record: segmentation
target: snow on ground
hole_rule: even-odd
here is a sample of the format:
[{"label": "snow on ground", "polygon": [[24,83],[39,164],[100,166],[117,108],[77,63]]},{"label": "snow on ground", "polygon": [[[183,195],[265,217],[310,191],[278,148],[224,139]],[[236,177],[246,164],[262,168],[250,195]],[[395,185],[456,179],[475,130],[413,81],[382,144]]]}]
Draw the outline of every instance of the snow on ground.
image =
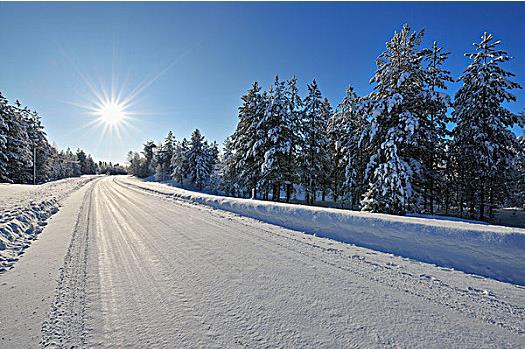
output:
[{"label": "snow on ground", "polygon": [[[174,193],[177,189],[122,176],[97,178],[69,196],[58,213],[51,218],[38,239],[15,267],[0,275],[0,348],[45,347],[119,348],[123,347],[196,348],[277,347],[304,348],[371,347],[450,348],[479,347],[522,347],[525,342],[525,287],[478,276],[301,232],[197,203]],[[302,217],[307,221],[320,215]],[[268,204],[244,200],[253,204]]]},{"label": "snow on ground", "polygon": [[287,347],[293,348],[394,347],[424,348],[433,347],[453,348],[470,347],[520,347],[525,341],[525,292],[523,287],[478,277],[416,261],[302,233],[152,191],[139,188],[143,183],[127,177],[107,177],[96,181],[86,193],[58,281],[57,291],[47,319],[42,327],[42,347],[122,348],[126,347],[187,348]]},{"label": "snow on ground", "polygon": [[222,197],[188,191],[158,183],[139,181],[135,179],[127,179],[130,185],[210,206],[292,229],[385,252],[471,273],[525,286],[525,229],[514,228],[457,221],[453,221],[414,217],[405,217],[363,212],[347,211],[325,208],[303,206],[254,200]]},{"label": "snow on ground", "polygon": [[93,185],[95,181],[91,181],[62,201],[60,211],[49,219],[47,224],[37,240],[33,241],[30,248],[25,251],[23,258],[17,261],[15,267],[8,270],[0,275],[0,348],[37,348],[41,338],[41,329],[43,322],[47,319],[49,311],[55,298],[55,293],[61,270],[64,266],[64,262],[82,205],[85,192]]},{"label": "snow on ground", "polygon": [[84,176],[76,178],[70,178],[37,185],[0,184],[0,274],[11,268],[18,259],[37,237],[47,223],[47,219],[52,215],[58,212],[61,202],[73,192],[93,180],[97,176]]}]

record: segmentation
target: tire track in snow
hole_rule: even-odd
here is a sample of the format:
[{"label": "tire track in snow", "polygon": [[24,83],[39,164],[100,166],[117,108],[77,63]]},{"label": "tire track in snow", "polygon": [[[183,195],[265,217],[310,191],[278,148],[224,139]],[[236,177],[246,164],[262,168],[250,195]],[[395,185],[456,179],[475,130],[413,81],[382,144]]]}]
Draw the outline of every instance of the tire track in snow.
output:
[{"label": "tire track in snow", "polygon": [[[137,288],[138,294],[134,303],[140,305],[140,300],[147,301],[155,300],[158,304],[170,305],[180,311],[170,314],[161,314],[172,318],[176,318],[183,323],[192,322],[191,328],[203,325],[200,316],[194,308],[194,301],[175,283],[168,284],[170,280],[165,278],[163,271],[167,263],[152,262],[151,257],[156,256],[158,248],[151,245],[151,238],[147,239],[148,230],[135,218],[141,214],[141,209],[133,205],[127,205],[124,199],[115,197],[114,189],[103,183],[103,198],[106,202],[108,215],[105,220],[110,216],[115,222],[115,229],[118,236],[112,239],[113,249],[122,255],[111,263],[114,266],[124,265],[130,267],[125,278],[120,276],[121,282],[125,285],[129,283],[129,286],[140,283],[147,283],[148,287]],[[159,321],[151,317],[140,317],[136,322],[147,328],[138,331],[138,335],[144,340],[156,341],[156,338],[148,338],[148,327]],[[180,341],[177,345],[184,346],[191,346],[183,331],[178,331]],[[117,305],[110,311],[116,314],[130,309],[119,309]],[[129,325],[129,323],[114,324],[110,327],[122,328]],[[110,235],[103,232],[99,238],[107,239]],[[174,300],[172,296],[174,291],[177,296]],[[107,343],[114,343],[107,337]],[[118,285],[115,290],[119,290]]]},{"label": "tire track in snow", "polygon": [[71,240],[58,281],[55,297],[48,318],[42,325],[42,338],[39,346],[52,348],[75,347],[85,347],[85,340],[87,332],[85,325],[86,290],[88,267],[89,230],[93,199],[93,194],[96,181],[90,187],[85,194]]},{"label": "tire track in snow", "polygon": [[[189,233],[184,233],[184,221],[179,222],[175,222],[175,226],[171,222],[171,226],[185,241],[189,242],[188,248],[182,248],[168,239],[162,234],[151,233],[157,235],[151,241],[161,241],[163,246],[169,246],[171,253],[168,257],[161,252],[157,254],[162,260],[162,264],[168,266],[172,269],[179,267],[182,273],[186,273],[185,280],[191,280],[196,284],[192,289],[198,289],[207,286],[200,279],[198,274],[192,264],[187,262],[192,260],[192,256],[196,255],[206,248],[203,244]],[[233,309],[225,303],[218,292],[214,292],[221,288],[217,287],[206,290],[207,297],[199,299],[199,303],[207,304],[207,307],[221,307],[232,318],[244,324],[243,326],[253,343],[261,343],[261,337],[257,335],[257,331],[244,314],[241,309]],[[135,229],[139,228],[145,231],[149,230],[141,223],[149,220],[150,224],[157,226],[155,223],[161,223],[162,226],[170,226],[163,215],[155,211],[151,212],[147,215],[143,215],[139,212],[147,211],[147,207],[143,207],[143,202],[135,200],[124,194],[119,192],[111,192],[119,195],[116,199],[122,207],[139,207],[135,215],[129,215],[132,225]],[[221,258],[222,254],[217,253],[215,263],[207,265],[207,268],[211,269],[218,275],[234,265]],[[194,307],[196,302],[177,286],[177,294],[187,300],[183,303],[191,305],[191,309],[190,313],[196,313]],[[203,333],[210,334],[213,340],[216,340],[217,334],[211,325],[204,320],[201,320],[203,327]],[[202,319],[202,313],[197,316]],[[123,205],[123,203],[129,203],[129,205]],[[158,249],[152,248],[152,250],[158,251]],[[150,221],[153,218],[155,222]],[[228,345],[227,342],[222,345]]]}]

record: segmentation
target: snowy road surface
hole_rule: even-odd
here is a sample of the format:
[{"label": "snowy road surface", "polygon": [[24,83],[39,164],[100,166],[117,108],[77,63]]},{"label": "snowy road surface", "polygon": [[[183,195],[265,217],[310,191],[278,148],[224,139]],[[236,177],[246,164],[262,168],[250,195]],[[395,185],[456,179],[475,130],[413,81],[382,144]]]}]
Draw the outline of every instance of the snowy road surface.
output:
[{"label": "snowy road surface", "polygon": [[[301,233],[200,205],[194,205],[132,186],[135,179],[124,177],[105,177],[91,182],[55,216],[36,242],[13,269],[0,276],[0,347],[38,346],[38,342],[25,338],[24,319],[4,317],[2,313],[14,317],[22,313],[17,284],[29,270],[28,264],[39,255],[40,243],[44,244],[70,220],[73,212],[77,215],[70,223],[69,239],[64,246],[62,269],[58,271],[55,295],[51,297],[43,320],[41,345],[52,347],[128,347],[211,348],[262,347],[266,348],[414,347],[525,347],[525,288],[463,273]],[[24,298],[28,304],[46,301],[39,295]]]}]

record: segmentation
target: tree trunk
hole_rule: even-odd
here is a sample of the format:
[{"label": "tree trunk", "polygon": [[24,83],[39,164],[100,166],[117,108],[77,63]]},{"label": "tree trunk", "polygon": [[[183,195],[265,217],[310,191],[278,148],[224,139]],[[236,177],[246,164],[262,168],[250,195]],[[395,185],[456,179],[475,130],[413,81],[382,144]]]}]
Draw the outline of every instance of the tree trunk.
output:
[{"label": "tree trunk", "polygon": [[280,199],[280,184],[281,183],[277,182],[273,184],[272,196],[272,200],[278,202]]},{"label": "tree trunk", "polygon": [[479,218],[480,220],[484,220],[485,212],[485,187],[483,183],[481,184],[480,193],[479,214]]},{"label": "tree trunk", "polygon": [[292,191],[292,185],[291,183],[287,183],[286,186],[286,201],[287,203],[290,202],[291,195]]},{"label": "tree trunk", "polygon": [[444,201],[445,209],[445,215],[448,215],[449,206],[450,194],[448,188],[448,186],[445,192],[445,203]]},{"label": "tree trunk", "polygon": [[491,188],[489,190],[489,217],[488,215],[489,220],[493,220],[494,218],[494,198],[492,185]]},{"label": "tree trunk", "polygon": [[[430,191],[429,200],[430,214],[433,215],[434,213],[434,184],[433,173],[432,171],[432,176],[430,180]],[[433,169],[432,170],[433,172]]]},{"label": "tree trunk", "polygon": [[334,183],[333,198],[333,202],[335,203],[337,202],[338,194],[338,184],[337,186],[338,181],[337,170],[336,171],[335,170],[336,174],[334,177]]},{"label": "tree trunk", "polygon": [[475,217],[475,195],[474,190],[471,190],[470,197],[470,205],[469,212],[470,218],[474,219]]}]

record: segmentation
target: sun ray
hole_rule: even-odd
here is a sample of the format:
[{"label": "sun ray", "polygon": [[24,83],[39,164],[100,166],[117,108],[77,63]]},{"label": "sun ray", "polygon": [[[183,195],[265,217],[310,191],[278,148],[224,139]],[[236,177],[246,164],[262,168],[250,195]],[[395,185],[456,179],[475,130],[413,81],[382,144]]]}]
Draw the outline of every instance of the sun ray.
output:
[{"label": "sun ray", "polygon": [[89,91],[88,96],[82,96],[80,102],[63,102],[84,110],[83,115],[92,118],[76,130],[92,129],[97,130],[97,148],[99,148],[104,140],[122,142],[122,136],[127,137],[129,131],[140,132],[139,128],[133,125],[141,120],[143,116],[159,115],[159,112],[141,112],[131,109],[141,103],[142,93],[195,49],[196,45],[188,49],[170,62],[159,71],[148,75],[135,86],[129,86],[131,72],[129,68],[125,69],[126,73],[121,76],[117,73],[118,61],[118,52],[114,43],[111,61],[111,72],[107,81],[103,81],[98,74],[85,74],[78,67],[76,63],[68,54],[64,48],[60,47],[61,52],[85,85]]}]

